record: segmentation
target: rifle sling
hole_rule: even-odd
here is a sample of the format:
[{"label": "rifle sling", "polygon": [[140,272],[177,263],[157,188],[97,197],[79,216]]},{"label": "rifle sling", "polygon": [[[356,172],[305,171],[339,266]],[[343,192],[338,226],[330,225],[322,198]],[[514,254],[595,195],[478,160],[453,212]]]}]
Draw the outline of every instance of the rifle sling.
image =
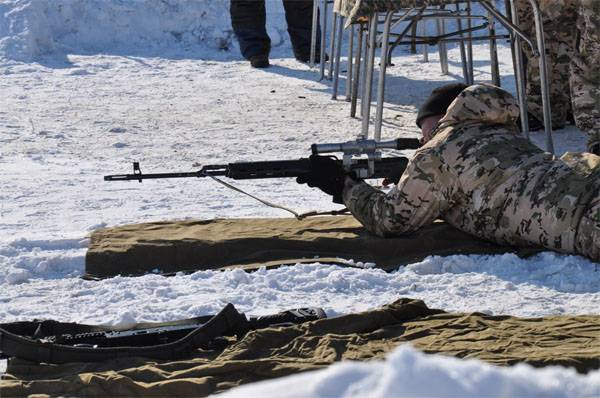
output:
[{"label": "rifle sling", "polygon": [[11,332],[11,325],[24,324],[23,322],[18,322],[6,324],[0,324],[0,352],[9,357],[16,357],[38,363],[46,363],[61,364],[71,362],[95,362],[124,357],[142,357],[154,359],[175,359],[189,356],[194,350],[220,336],[242,333],[248,330],[248,321],[244,315],[238,312],[232,304],[227,304],[223,309],[204,324],[180,339],[169,343],[150,346],[136,347],[101,347],[97,348],[79,347],[43,342]]}]

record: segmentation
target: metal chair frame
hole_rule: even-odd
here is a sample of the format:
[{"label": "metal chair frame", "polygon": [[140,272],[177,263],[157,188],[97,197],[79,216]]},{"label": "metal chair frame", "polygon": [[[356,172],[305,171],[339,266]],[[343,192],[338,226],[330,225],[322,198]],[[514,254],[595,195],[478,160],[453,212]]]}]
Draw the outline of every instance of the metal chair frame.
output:
[{"label": "metal chair frame", "polygon": [[[368,22],[353,24],[348,30],[348,69],[346,77],[346,100],[351,104],[350,115],[356,117],[358,94],[362,90],[361,101],[362,126],[360,136],[368,139],[375,56],[376,48],[380,48],[380,63],[374,131],[374,139],[381,140],[386,71],[391,62],[393,50],[399,45],[423,45],[424,55],[428,53],[427,46],[438,44],[442,74],[448,74],[448,64],[446,43],[459,42],[464,79],[467,84],[474,84],[472,42],[478,40],[489,41],[493,84],[500,85],[500,78],[497,54],[497,39],[510,39],[514,65],[516,86],[521,116],[521,131],[529,138],[523,56],[521,51],[523,43],[530,46],[534,55],[539,59],[546,144],[548,152],[554,153],[552,137],[549,90],[547,75],[546,57],[539,56],[546,53],[540,8],[535,0],[529,0],[533,9],[536,32],[536,38],[530,38],[518,28],[518,17],[513,0],[505,0],[508,17],[504,15],[488,0],[465,0],[466,8],[461,9],[459,4],[455,4],[455,10],[423,7],[397,10],[380,13],[376,12],[369,16]],[[328,78],[333,80],[331,97],[336,100],[339,86],[340,61],[343,38],[344,17],[333,13]],[[334,0],[314,0],[313,22],[317,20],[317,10],[321,11],[321,48],[320,79],[325,78],[325,50],[327,26],[327,6]],[[425,35],[424,26],[427,20],[435,20],[438,32],[436,36]],[[486,16],[471,14],[471,2],[478,2],[487,12]],[[457,31],[446,33],[444,21],[449,19],[457,21]],[[313,23],[313,39],[311,47],[311,65],[314,66],[316,43],[316,27]],[[495,21],[507,28],[508,35],[497,35],[495,29]],[[393,33],[391,29],[403,22],[409,23],[401,33]],[[473,36],[473,32],[488,28],[488,34],[483,36]],[[420,34],[416,34],[418,22],[422,22]],[[481,24],[473,26],[473,20],[484,20]],[[462,22],[466,20],[467,27],[463,29]],[[354,41],[358,47],[354,53]],[[382,24],[382,31],[377,30]]]}]

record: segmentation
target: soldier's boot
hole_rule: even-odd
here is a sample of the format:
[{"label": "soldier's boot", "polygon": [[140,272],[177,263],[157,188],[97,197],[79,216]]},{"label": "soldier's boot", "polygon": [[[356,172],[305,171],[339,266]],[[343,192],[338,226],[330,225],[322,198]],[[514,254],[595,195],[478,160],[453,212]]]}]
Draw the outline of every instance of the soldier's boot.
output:
[{"label": "soldier's boot", "polygon": [[254,56],[251,56],[249,60],[252,67],[257,68],[266,68],[270,66],[269,60],[268,56],[264,55],[258,55]]},{"label": "soldier's boot", "polygon": [[241,53],[250,62],[253,67],[264,68],[269,66],[268,55],[269,55],[271,42],[266,30],[266,13],[264,0],[231,0],[230,7],[231,21],[234,32],[238,41]]}]

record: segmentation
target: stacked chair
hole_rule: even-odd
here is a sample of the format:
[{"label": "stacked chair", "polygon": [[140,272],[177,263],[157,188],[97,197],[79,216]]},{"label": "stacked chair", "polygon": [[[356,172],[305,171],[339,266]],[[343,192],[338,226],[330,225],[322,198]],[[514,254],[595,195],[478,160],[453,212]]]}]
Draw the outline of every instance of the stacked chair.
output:
[{"label": "stacked chair", "polygon": [[[546,65],[545,48],[542,20],[537,0],[529,0],[533,8],[536,28],[536,37],[529,37],[518,28],[519,22],[513,0],[504,0],[504,11],[497,7],[497,1],[487,0],[314,0],[313,21],[313,38],[311,48],[311,66],[315,65],[317,42],[317,25],[321,27],[320,60],[320,79],[332,79],[332,98],[337,100],[339,85],[340,63],[344,29],[347,33],[348,59],[346,71],[346,101],[350,102],[350,115],[355,118],[360,95],[360,114],[362,118],[361,138],[368,138],[376,53],[379,48],[380,57],[373,139],[381,140],[387,66],[391,65],[392,53],[399,45],[422,46],[424,57],[428,57],[428,47],[437,44],[442,74],[448,74],[447,43],[458,43],[461,55],[463,78],[467,84],[474,84],[473,59],[473,41],[489,41],[492,83],[499,86],[500,80],[497,51],[497,40],[509,40],[511,45],[517,93],[521,114],[521,129],[528,138],[529,132],[525,86],[525,77],[522,45],[530,46],[534,55],[539,59],[546,142],[546,150],[554,152],[552,138],[549,90]],[[326,42],[329,23],[331,28],[329,46],[330,59],[326,59]],[[426,27],[428,21],[435,23],[436,35],[428,34]],[[507,34],[497,34],[496,23],[502,24]],[[485,13],[476,14],[472,11],[476,2]],[[447,32],[448,21],[454,21],[456,29]]]}]

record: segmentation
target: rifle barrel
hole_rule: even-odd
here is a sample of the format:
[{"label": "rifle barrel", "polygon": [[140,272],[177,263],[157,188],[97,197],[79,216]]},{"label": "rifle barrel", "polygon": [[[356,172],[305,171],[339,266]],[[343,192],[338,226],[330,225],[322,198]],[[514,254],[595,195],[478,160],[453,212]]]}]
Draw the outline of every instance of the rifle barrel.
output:
[{"label": "rifle barrel", "polygon": [[175,178],[198,177],[204,177],[206,176],[199,171],[193,172],[186,172],[164,173],[142,174],[133,174],[111,175],[104,176],[104,181],[124,181],[131,180],[154,179]]},{"label": "rifle barrel", "polygon": [[[281,178],[293,178],[311,172],[312,168],[311,158],[303,158],[296,160],[284,160],[231,163],[227,165],[205,165],[200,170],[192,172],[152,173],[147,174],[140,172],[139,165],[134,165],[134,174],[109,175],[103,177],[105,181],[141,181],[145,179],[156,179],[219,176],[224,176],[235,180],[250,179]],[[374,174],[368,178],[384,178],[405,169],[408,161],[405,157],[391,157],[376,160]],[[367,167],[367,159],[359,159],[352,165],[352,169]],[[342,161],[338,160],[341,167]]]}]

